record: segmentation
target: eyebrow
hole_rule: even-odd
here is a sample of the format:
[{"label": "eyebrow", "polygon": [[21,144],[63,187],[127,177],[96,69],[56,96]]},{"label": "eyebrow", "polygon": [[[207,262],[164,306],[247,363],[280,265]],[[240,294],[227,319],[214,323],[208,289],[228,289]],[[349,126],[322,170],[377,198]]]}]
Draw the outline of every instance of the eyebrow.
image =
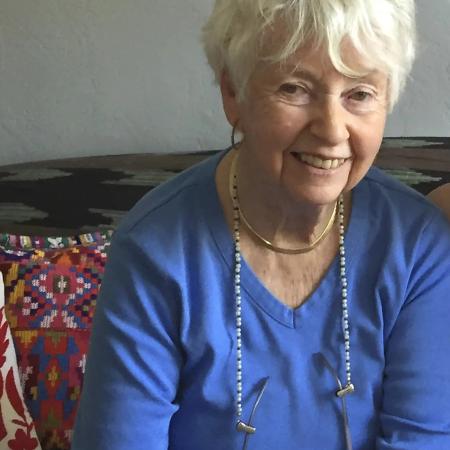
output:
[{"label": "eyebrow", "polygon": [[[292,75],[296,76],[317,84],[323,84],[321,80],[312,72],[308,71],[307,69],[303,69],[297,68],[292,73]],[[349,77],[348,78],[356,82],[369,81],[376,82],[375,78],[379,71],[373,70],[362,76],[353,78]]]},{"label": "eyebrow", "polygon": [[307,70],[303,69],[298,69],[297,67],[292,73],[292,75],[305,79],[312,82],[320,83],[320,80],[311,72]]}]

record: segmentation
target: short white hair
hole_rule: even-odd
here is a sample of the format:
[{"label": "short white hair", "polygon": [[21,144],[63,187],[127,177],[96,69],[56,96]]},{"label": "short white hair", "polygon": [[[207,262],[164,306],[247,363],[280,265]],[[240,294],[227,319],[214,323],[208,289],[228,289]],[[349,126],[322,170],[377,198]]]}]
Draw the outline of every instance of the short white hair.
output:
[{"label": "short white hair", "polygon": [[[389,81],[388,101],[391,109],[396,103],[410,73],[415,56],[416,38],[415,9],[414,0],[216,0],[213,11],[203,29],[203,43],[208,61],[214,72],[216,80],[219,83],[223,72],[227,71],[240,98],[244,98],[248,82],[258,63],[262,62],[283,63],[297,50],[307,45],[325,46],[332,63],[339,72],[351,77],[357,77],[364,74],[344,62],[341,50],[344,39],[348,39],[363,59],[374,69],[380,70],[387,74]],[[267,54],[264,44],[280,35],[273,36],[276,24],[283,24],[283,40]]]}]

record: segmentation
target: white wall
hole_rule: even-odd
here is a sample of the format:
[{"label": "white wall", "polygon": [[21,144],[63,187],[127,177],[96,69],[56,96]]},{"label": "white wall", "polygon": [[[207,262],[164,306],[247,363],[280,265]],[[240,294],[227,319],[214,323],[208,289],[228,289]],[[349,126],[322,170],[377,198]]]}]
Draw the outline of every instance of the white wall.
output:
[{"label": "white wall", "polygon": [[450,0],[416,0],[418,15],[419,42],[418,57],[414,67],[411,79],[396,109],[390,118],[386,131],[386,136],[450,136]]},{"label": "white wall", "polygon": [[[212,7],[212,0],[0,0],[0,164],[75,156],[156,151],[165,152],[220,148],[228,145],[229,133],[221,108],[220,99],[199,43],[200,28]],[[450,135],[450,0],[418,0],[420,32],[422,36],[421,53],[413,74],[413,80],[388,125],[387,135],[422,135],[437,136]]]}]

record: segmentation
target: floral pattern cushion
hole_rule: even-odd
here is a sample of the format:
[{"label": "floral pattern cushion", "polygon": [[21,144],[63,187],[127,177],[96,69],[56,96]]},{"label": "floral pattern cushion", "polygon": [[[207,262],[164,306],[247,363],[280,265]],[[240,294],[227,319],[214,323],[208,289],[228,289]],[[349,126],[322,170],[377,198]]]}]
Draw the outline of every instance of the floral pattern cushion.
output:
[{"label": "floral pattern cushion", "polygon": [[0,449],[23,450],[41,450],[33,421],[24,402],[18,371],[16,355],[11,334],[10,328],[5,316],[5,311],[2,276],[0,272]]},{"label": "floral pattern cushion", "polygon": [[5,285],[5,313],[10,325],[16,350],[20,377],[25,401],[36,426],[36,430],[43,450],[69,450],[76,413],[83,382],[86,357],[94,312],[112,232],[83,235],[69,238],[49,237],[31,237],[0,235],[0,269],[3,273]]}]

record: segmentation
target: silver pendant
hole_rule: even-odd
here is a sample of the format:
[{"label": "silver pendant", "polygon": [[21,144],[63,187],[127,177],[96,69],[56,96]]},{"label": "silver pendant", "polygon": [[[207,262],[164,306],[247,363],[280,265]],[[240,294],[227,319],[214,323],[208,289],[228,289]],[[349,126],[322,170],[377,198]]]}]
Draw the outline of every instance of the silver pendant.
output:
[{"label": "silver pendant", "polygon": [[250,425],[248,425],[242,421],[238,421],[236,427],[237,431],[246,433],[247,434],[253,434],[256,432],[256,428]]},{"label": "silver pendant", "polygon": [[348,384],[344,387],[336,392],[336,395],[341,398],[345,396],[354,392],[355,390],[354,386],[351,382],[350,384]]}]

